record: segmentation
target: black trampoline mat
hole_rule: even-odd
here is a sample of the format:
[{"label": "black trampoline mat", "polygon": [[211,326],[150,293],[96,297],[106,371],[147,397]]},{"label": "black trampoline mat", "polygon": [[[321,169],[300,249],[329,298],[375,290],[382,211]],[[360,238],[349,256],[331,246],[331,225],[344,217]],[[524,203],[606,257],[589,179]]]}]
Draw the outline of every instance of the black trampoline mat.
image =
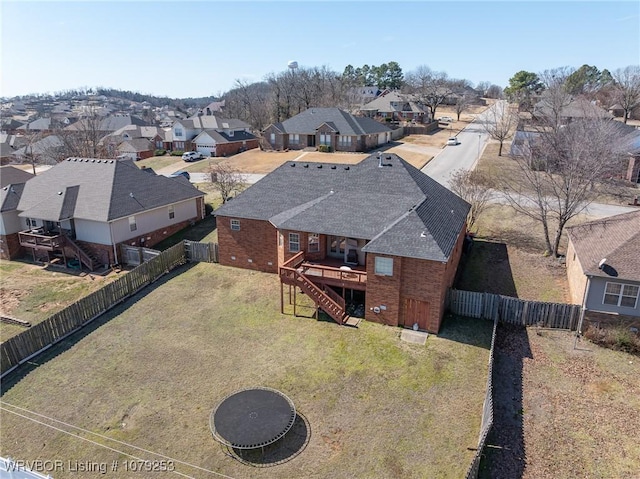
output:
[{"label": "black trampoline mat", "polygon": [[269,389],[249,389],[235,393],[224,399],[213,413],[212,423],[214,435],[228,445],[238,448],[257,448],[274,442],[286,434],[293,424],[296,416],[295,408],[289,398],[277,391]]}]

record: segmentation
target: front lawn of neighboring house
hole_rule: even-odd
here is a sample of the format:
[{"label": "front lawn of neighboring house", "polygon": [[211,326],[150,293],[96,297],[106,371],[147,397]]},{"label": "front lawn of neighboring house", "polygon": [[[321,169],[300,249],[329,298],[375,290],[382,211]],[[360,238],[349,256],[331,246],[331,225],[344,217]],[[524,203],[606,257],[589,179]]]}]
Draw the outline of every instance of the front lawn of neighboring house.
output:
[{"label": "front lawn of neighboring house", "polygon": [[[308,318],[280,314],[280,285],[277,275],[202,263],[186,266],[110,312],[77,337],[73,337],[39,357],[17,376],[18,381],[3,381],[3,401],[68,423],[238,479],[246,478],[308,478],[345,477],[459,478],[465,474],[474,452],[468,448],[477,445],[486,380],[492,324],[487,321],[447,318],[438,336],[430,336],[424,346],[399,341],[400,329],[364,322],[356,329]],[[288,395],[310,426],[308,446],[291,461],[276,466],[256,469],[229,457],[211,435],[208,416],[219,401],[236,390],[256,386],[272,387]],[[82,457],[109,464],[124,457],[3,411],[0,415],[3,437],[12,438],[0,445],[3,457],[57,459],[67,462]],[[145,459],[158,459],[145,453],[99,439],[103,443]],[[175,463],[179,473],[205,478],[205,472]],[[56,474],[56,479],[76,477],[64,471]],[[310,315],[314,308],[300,308],[299,313]]]}]

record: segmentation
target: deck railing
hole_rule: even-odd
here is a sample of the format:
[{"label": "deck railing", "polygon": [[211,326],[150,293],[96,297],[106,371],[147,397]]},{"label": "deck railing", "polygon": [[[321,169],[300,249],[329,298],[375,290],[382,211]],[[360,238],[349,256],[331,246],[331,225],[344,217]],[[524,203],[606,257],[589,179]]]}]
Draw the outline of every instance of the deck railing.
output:
[{"label": "deck railing", "polygon": [[302,272],[308,276],[319,277],[323,279],[327,279],[366,284],[367,280],[367,272],[351,269],[347,270],[328,266],[305,263],[302,266]]},{"label": "deck railing", "polygon": [[40,233],[35,233],[31,230],[27,230],[18,233],[19,241],[22,246],[33,247],[52,250],[53,249],[61,248],[62,238],[60,234],[50,235]]}]

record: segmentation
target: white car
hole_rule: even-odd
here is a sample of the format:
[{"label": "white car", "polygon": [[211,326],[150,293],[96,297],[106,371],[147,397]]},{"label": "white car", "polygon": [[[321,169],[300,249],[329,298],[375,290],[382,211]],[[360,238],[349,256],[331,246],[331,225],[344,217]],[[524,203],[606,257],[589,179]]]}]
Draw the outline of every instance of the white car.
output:
[{"label": "white car", "polygon": [[448,123],[452,122],[454,121],[452,117],[446,116],[442,116],[444,117],[439,117],[438,120],[439,122]]},{"label": "white car", "polygon": [[456,138],[458,137],[452,137],[448,139],[446,145],[448,146],[452,146],[459,145],[460,143],[460,141]]},{"label": "white car", "polygon": [[186,162],[191,162],[196,160],[201,159],[204,157],[201,153],[193,151],[189,151],[191,152],[186,152],[182,155],[182,159]]}]

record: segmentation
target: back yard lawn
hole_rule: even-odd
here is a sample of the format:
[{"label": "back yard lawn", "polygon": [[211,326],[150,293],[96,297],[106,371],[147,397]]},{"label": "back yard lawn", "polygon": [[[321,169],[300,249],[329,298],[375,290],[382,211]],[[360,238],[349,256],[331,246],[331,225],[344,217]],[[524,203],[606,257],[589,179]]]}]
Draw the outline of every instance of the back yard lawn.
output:
[{"label": "back yard lawn", "polygon": [[[399,341],[399,329],[364,322],[356,330],[322,321],[279,314],[279,285],[277,276],[200,263],[168,278],[124,306],[120,306],[83,333],[33,361],[15,380],[3,381],[2,401],[236,478],[308,478],[345,477],[459,478],[465,473],[477,442],[484,392],[491,331],[491,322],[460,319],[447,319],[439,336],[430,336],[423,347]],[[254,386],[272,387],[288,394],[311,427],[307,448],[289,462],[259,470],[243,464],[225,454],[209,433],[209,414],[221,399],[236,390]],[[2,437],[1,454],[12,458],[111,461],[125,457],[1,411]],[[200,477],[215,477],[184,465],[176,465],[179,472]],[[150,460],[158,458],[116,444],[116,448]],[[135,477],[169,477],[158,472]],[[65,471],[55,474],[56,479],[73,476]]]}]

